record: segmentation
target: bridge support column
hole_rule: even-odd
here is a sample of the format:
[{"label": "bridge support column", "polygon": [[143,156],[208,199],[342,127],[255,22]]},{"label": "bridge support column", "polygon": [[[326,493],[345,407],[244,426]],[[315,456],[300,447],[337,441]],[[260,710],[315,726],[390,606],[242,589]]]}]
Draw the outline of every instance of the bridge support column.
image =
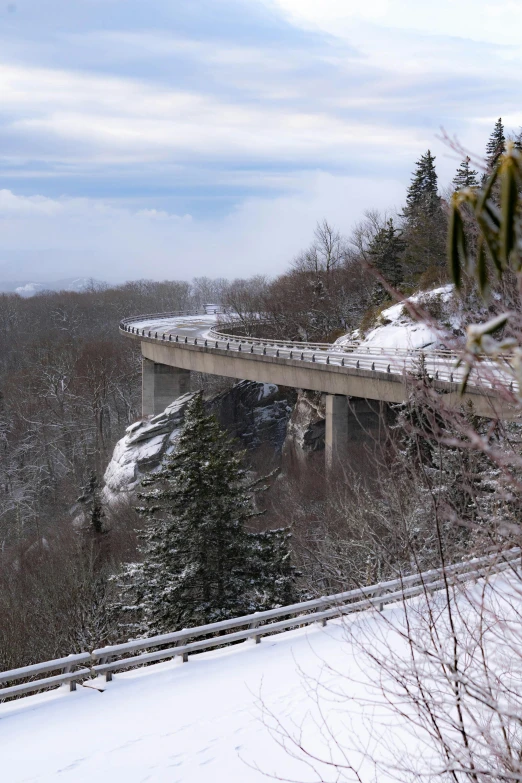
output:
[{"label": "bridge support column", "polygon": [[326,402],[325,450],[326,468],[328,472],[332,471],[338,463],[340,465],[347,454],[348,436],[348,398],[344,395],[326,395]]},{"label": "bridge support column", "polygon": [[160,413],[177,398],[190,391],[190,371],[156,363],[144,357],[142,357],[142,415],[146,416]]}]

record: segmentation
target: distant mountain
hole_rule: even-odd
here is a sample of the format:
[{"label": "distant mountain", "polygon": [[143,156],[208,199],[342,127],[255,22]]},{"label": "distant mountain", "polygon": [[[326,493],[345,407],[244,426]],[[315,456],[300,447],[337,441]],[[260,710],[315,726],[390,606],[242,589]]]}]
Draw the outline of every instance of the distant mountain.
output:
[{"label": "distant mountain", "polygon": [[48,282],[22,281],[0,281],[0,292],[16,293],[25,298],[31,297],[43,291],[60,291],[81,292],[89,289],[93,287],[98,288],[102,288],[106,287],[107,283],[88,277],[77,277]]}]

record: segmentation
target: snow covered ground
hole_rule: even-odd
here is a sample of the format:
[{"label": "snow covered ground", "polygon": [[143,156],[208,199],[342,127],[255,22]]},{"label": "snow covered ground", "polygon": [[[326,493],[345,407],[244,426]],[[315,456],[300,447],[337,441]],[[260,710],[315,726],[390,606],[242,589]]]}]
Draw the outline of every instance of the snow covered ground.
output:
[{"label": "snow covered ground", "polygon": [[[427,765],[432,751],[410,729],[381,693],[387,677],[362,651],[362,645],[373,654],[390,649],[405,662],[409,659],[404,641],[394,629],[403,625],[405,608],[400,604],[386,607],[383,613],[367,612],[329,623],[325,629],[315,626],[264,638],[260,646],[250,642],[193,656],[185,664],[175,661],[117,675],[103,693],[81,686],[75,694],[62,691],[42,694],[0,705],[0,753],[3,781],[9,783],[62,781],[66,783],[209,783],[261,783],[268,776],[310,783],[322,780],[354,780],[351,775],[339,778],[321,762],[313,762],[314,772],[291,739],[301,741],[310,753],[342,759],[321,719],[326,714],[329,731],[344,743],[349,760],[365,782],[403,780],[375,767],[374,760],[389,762],[408,753]],[[422,598],[409,603],[423,614]],[[469,590],[480,596],[480,583]],[[509,585],[508,579],[497,578],[497,584]]]},{"label": "snow covered ground", "polygon": [[315,628],[293,631],[265,640],[258,647],[250,643],[192,657],[187,664],[172,662],[117,676],[104,693],[82,687],[75,693],[43,694],[0,706],[0,750],[3,772],[2,779],[11,783],[26,781],[64,781],[108,783],[145,783],[205,782],[248,783],[264,780],[263,773],[293,776],[300,780],[315,780],[304,765],[289,757],[272,736],[266,724],[271,721],[263,715],[263,706],[289,725],[304,720],[313,703],[307,691],[309,678],[320,677],[325,661],[341,670],[352,665],[349,652],[342,643],[343,631],[341,624],[334,623],[324,631]]},{"label": "snow covered ground", "polygon": [[[410,350],[423,348],[429,346],[433,348],[439,347],[443,335],[426,323],[415,321],[411,318],[403,303],[398,303],[384,310],[377,319],[381,322],[375,328],[368,332],[360,344],[361,349],[374,347],[394,349],[396,348]],[[445,286],[415,295],[410,297],[410,301],[422,307],[427,302],[438,300],[443,308],[451,301],[454,291],[454,286],[450,284]],[[338,339],[334,345],[342,345],[358,338],[358,333],[351,333]],[[458,322],[450,326],[459,326]]]}]

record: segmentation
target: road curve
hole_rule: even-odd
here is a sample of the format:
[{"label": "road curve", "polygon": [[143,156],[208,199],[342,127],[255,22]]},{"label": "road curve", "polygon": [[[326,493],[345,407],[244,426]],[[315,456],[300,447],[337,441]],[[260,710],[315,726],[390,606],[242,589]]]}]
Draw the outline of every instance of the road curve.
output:
[{"label": "road curve", "polygon": [[[457,366],[457,355],[451,351],[393,349],[376,346],[369,348],[353,343],[342,346],[331,344],[259,339],[227,333],[216,323],[218,315],[202,311],[179,312],[136,316],[122,320],[120,330],[122,334],[141,342],[143,354],[156,361],[190,369],[195,368],[187,361],[185,350],[214,356],[214,363],[206,362],[206,367],[226,367],[226,371],[210,370],[215,373],[239,378],[248,377],[249,360],[266,364],[262,371],[256,367],[255,380],[261,371],[266,373],[265,381],[294,386],[281,380],[283,366],[294,368],[291,378],[302,381],[304,374],[298,372],[299,367],[314,371],[306,376],[313,379],[310,384],[298,387],[315,389],[329,393],[342,393],[358,396],[352,388],[354,376],[382,381],[402,382],[418,368],[420,355],[424,355],[425,369],[439,390],[455,395],[465,372]],[[499,387],[505,398],[503,404],[509,404],[512,388],[512,377],[509,366],[504,369],[493,363],[484,361],[477,364],[469,378],[467,396],[471,395],[476,409],[479,395],[487,395],[490,404],[489,389],[494,397],[498,397]],[[385,399],[390,393],[376,390],[368,397],[372,399]],[[346,391],[337,391],[341,380],[339,374],[346,376]],[[336,377],[335,389],[325,379],[334,373]],[[229,361],[234,358],[238,361],[237,372]],[[389,401],[397,401],[397,393],[393,392]],[[479,415],[492,416],[482,410]]]}]

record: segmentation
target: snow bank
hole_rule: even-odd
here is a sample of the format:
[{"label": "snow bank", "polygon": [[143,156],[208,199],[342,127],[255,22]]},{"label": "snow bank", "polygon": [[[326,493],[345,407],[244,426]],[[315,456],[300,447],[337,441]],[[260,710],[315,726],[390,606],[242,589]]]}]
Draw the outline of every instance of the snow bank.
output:
[{"label": "snow bank", "polygon": [[[404,349],[411,350],[424,348],[429,346],[436,347],[440,346],[443,335],[427,324],[418,322],[412,319],[403,303],[398,303],[384,310],[379,317],[380,324],[369,332],[360,343],[361,348],[381,347],[392,349]],[[421,292],[410,297],[408,301],[422,306],[438,300],[443,308],[453,299],[454,285],[450,284],[427,292]],[[350,333],[338,339],[334,345],[344,345],[358,338],[358,334]],[[457,327],[456,323],[451,325]]]}]

